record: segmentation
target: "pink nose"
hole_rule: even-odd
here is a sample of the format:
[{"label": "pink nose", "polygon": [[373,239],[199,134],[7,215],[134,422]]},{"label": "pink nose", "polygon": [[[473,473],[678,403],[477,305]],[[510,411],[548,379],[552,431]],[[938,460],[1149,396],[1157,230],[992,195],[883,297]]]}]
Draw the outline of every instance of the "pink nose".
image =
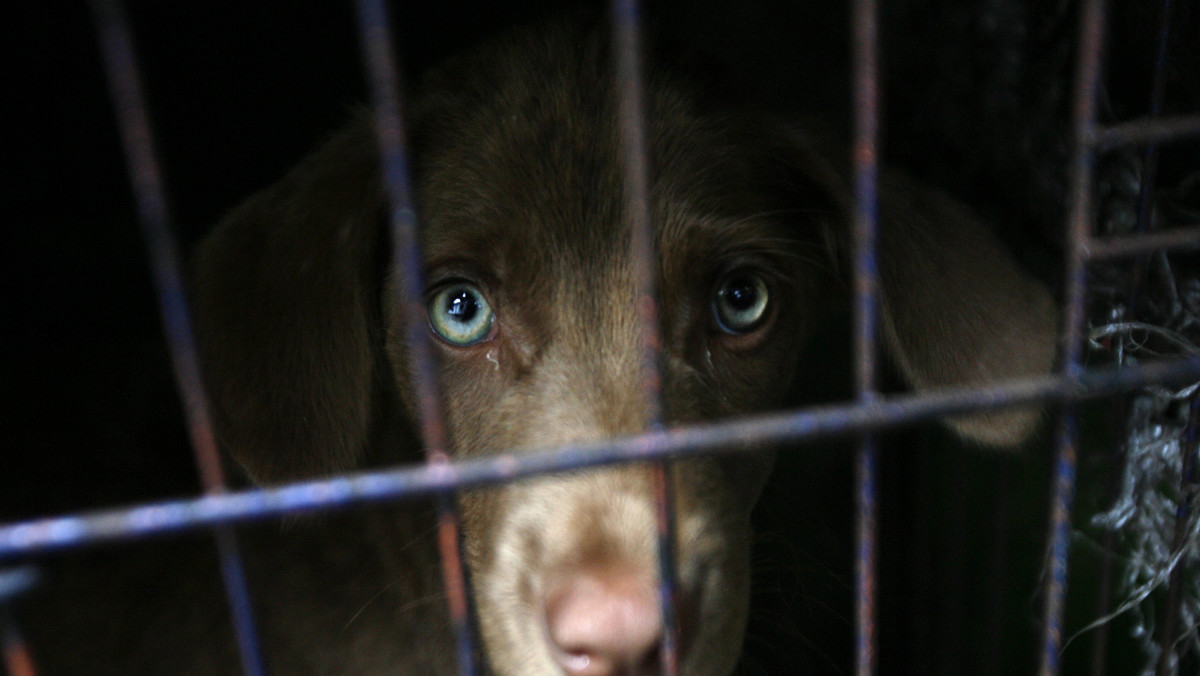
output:
[{"label": "pink nose", "polygon": [[547,625],[557,660],[569,676],[647,676],[659,673],[659,649],[662,637],[661,612],[657,585],[646,577],[624,570],[606,570],[576,572],[556,585],[547,597]]}]

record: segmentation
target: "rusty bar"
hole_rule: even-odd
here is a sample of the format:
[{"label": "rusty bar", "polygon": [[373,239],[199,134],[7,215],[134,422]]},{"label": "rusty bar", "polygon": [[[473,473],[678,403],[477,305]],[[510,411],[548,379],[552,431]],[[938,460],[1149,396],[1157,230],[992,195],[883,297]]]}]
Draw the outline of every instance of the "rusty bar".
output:
[{"label": "rusty bar", "polygon": [[37,676],[37,670],[29,647],[20,632],[15,620],[4,608],[0,607],[0,647],[3,657],[2,663],[6,669],[9,676]]},{"label": "rusty bar", "polygon": [[1175,387],[1200,380],[1200,356],[1125,368],[1088,371],[1077,377],[1044,376],[1011,380],[985,387],[951,389],[878,398],[874,403],[815,407],[797,412],[746,417],[726,422],[681,426],[636,436],[549,449],[519,449],[499,456],[460,461],[452,465],[430,465],[355,474],[188,499],[167,501],[85,514],[31,520],[0,526],[0,562],[76,547],[135,539],[226,523],[247,522],[303,512],[433,495],[439,492],[514,480],[532,475],[671,457],[690,457],[720,452],[737,452],[779,442],[804,442],[873,432],[954,415],[1009,406],[1077,402],[1156,385]]},{"label": "rusty bar", "polygon": [[856,673],[860,676],[866,676],[876,673],[876,591],[878,522],[877,487],[877,456],[874,437],[866,436],[860,442],[856,464],[857,511],[856,528],[857,537],[856,560]]},{"label": "rusty bar", "polygon": [[29,592],[38,583],[38,572],[32,567],[22,567],[10,570],[0,570],[0,661],[9,676],[36,676],[37,671],[31,650],[21,634],[13,608],[19,597]]},{"label": "rusty bar", "polygon": [[1095,94],[1099,79],[1104,22],[1104,0],[1085,0],[1080,23],[1080,40],[1074,97],[1075,105],[1073,115],[1074,143],[1070,171],[1070,203],[1066,250],[1066,289],[1065,314],[1060,342],[1061,367],[1066,375],[1079,372],[1082,356],[1087,253],[1093,219],[1092,186],[1095,157],[1086,143],[1095,124]]},{"label": "rusty bar", "polygon": [[[610,7],[612,28],[612,55],[616,86],[623,183],[623,215],[631,230],[631,254],[637,290],[636,300],[641,334],[643,391],[648,410],[647,418],[651,429],[662,429],[661,377],[661,344],[657,292],[657,260],[649,199],[649,170],[641,57],[640,6],[637,0],[613,0]],[[663,622],[663,643],[661,653],[661,664],[663,676],[675,676],[679,670],[679,639],[677,618],[676,531],[673,488],[670,471],[664,462],[651,464],[652,480],[655,488],[658,549],[661,586],[660,593]]]},{"label": "rusty bar", "polygon": [[638,289],[637,304],[642,331],[644,388],[652,426],[662,422],[660,358],[661,344],[656,283],[657,277],[654,231],[652,227],[649,199],[649,172],[641,59],[640,12],[637,0],[614,0],[612,4],[613,46],[623,178],[624,216],[632,231],[631,255]]},{"label": "rusty bar", "polygon": [[1162,249],[1193,249],[1200,248],[1200,225],[1195,225],[1157,232],[1101,238],[1090,238],[1084,243],[1082,254],[1091,261],[1132,256],[1150,253]]},{"label": "rusty bar", "polygon": [[1097,128],[1089,134],[1088,141],[1095,149],[1101,151],[1124,145],[1137,145],[1154,144],[1196,136],[1200,136],[1200,114],[1188,114],[1157,118],[1144,118],[1123,123]]},{"label": "rusty bar", "polygon": [[[116,0],[94,0],[92,4],[105,68],[140,222],[146,242],[152,274],[177,386],[182,399],[193,450],[204,490],[208,495],[221,495],[227,491],[199,366],[177,246],[173,234],[164,185],[158,163],[129,25],[122,8]],[[253,617],[252,605],[235,534],[219,530],[214,533],[237,636],[244,673],[257,675],[266,674]]]},{"label": "rusty bar", "polygon": [[[428,335],[424,297],[425,284],[417,223],[412,197],[404,124],[399,89],[400,75],[391,40],[388,10],[383,0],[358,0],[356,7],[380,156],[383,182],[389,198],[391,231],[394,251],[392,264],[401,285],[408,362],[415,385],[418,414],[429,467],[435,469],[449,465],[440,389]],[[444,586],[457,640],[457,657],[461,673],[472,675],[477,673],[475,640],[459,541],[460,527],[450,491],[439,491],[436,495],[438,539]]]},{"label": "rusty bar", "polygon": [[853,143],[853,158],[855,189],[855,211],[853,216],[855,297],[856,388],[861,401],[868,401],[875,396],[877,365],[877,338],[878,274],[876,255],[877,242],[878,108],[876,7],[874,0],[856,0],[854,7],[854,70],[855,137]]},{"label": "rusty bar", "polygon": [[1061,648],[1063,639],[1063,615],[1067,585],[1071,527],[1071,510],[1076,478],[1076,440],[1079,436],[1075,411],[1066,411],[1060,415],[1055,435],[1058,450],[1055,462],[1050,516],[1049,549],[1046,565],[1044,589],[1042,652],[1040,674],[1047,676],[1059,673]]},{"label": "rusty bar", "polygon": [[[855,377],[858,402],[868,405],[876,398],[878,282],[877,253],[878,225],[877,187],[878,169],[878,50],[877,7],[874,0],[856,0],[853,5],[854,133],[852,158],[855,188],[855,199],[853,220],[854,262]],[[856,465],[857,514],[856,585],[856,673],[860,676],[872,676],[876,669],[876,605],[878,518],[877,489],[877,452],[875,438],[865,434],[860,440]]]},{"label": "rusty bar", "polygon": [[114,0],[96,0],[93,5],[109,85],[139,219],[146,241],[154,283],[180,396],[183,401],[193,448],[202,483],[206,491],[217,492],[224,490],[225,480],[213,434],[210,414],[200,372],[177,245],[174,239],[164,185],[155,150],[129,26],[121,7]]},{"label": "rusty bar", "polygon": [[[1200,495],[1200,485],[1197,478],[1197,464],[1200,453],[1200,398],[1192,397],[1188,423],[1183,442],[1186,447],[1182,449],[1183,457],[1178,495],[1179,503],[1176,508],[1176,518],[1171,552],[1178,552],[1188,546],[1192,507]],[[1175,644],[1178,635],[1185,571],[1189,563],[1186,558],[1180,558],[1175,564],[1169,576],[1167,601],[1161,618],[1159,639],[1160,655],[1156,676],[1169,676],[1178,673],[1180,655],[1175,653]]]},{"label": "rusty bar", "polygon": [[[1100,71],[1105,15],[1104,0],[1086,0],[1081,11],[1073,115],[1073,154],[1070,170],[1070,204],[1067,236],[1064,314],[1059,350],[1062,373],[1069,376],[1080,373],[1087,280],[1085,249],[1090,236],[1092,220],[1092,190],[1094,155],[1089,143],[1095,123],[1095,100]],[[1077,423],[1075,410],[1068,408],[1061,413],[1056,435],[1057,443],[1048,537],[1050,541],[1043,597],[1043,627],[1040,667],[1041,676],[1053,676],[1059,673],[1069,558],[1072,505],[1075,491]]]}]

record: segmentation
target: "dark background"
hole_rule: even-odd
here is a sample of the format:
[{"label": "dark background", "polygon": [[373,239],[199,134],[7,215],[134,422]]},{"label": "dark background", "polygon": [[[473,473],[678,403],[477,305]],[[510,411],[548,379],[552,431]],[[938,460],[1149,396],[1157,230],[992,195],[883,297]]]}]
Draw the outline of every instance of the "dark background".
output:
[{"label": "dark background", "polygon": [[[7,392],[0,452],[0,521],[194,494],[198,487],[171,375],[89,13],[82,2],[10,3],[3,11],[5,178],[3,380]],[[882,3],[886,158],[970,202],[1037,274],[1057,285],[1076,6],[1070,3],[911,1]],[[176,229],[185,249],[235,203],[277,178],[366,99],[351,3],[145,2],[130,2],[130,13]],[[964,450],[939,429],[896,434],[883,456],[880,649],[884,673],[1029,673],[1035,666],[1038,598],[1049,455],[1038,443],[1016,455]],[[758,584],[744,673],[847,673],[852,670],[852,453],[844,446],[785,452],[759,511]],[[678,58],[731,81],[744,100],[791,115],[819,118],[834,131],[848,127],[847,9],[841,2],[742,2],[663,0],[646,11]],[[404,63],[411,74],[516,22],[527,21],[562,2],[400,2],[393,12]],[[1101,111],[1106,120],[1129,120],[1147,112],[1158,11],[1154,2],[1115,3]],[[1195,3],[1179,3],[1168,61],[1167,112],[1200,111],[1200,31]],[[1137,158],[1125,152],[1101,162],[1107,218],[1118,220],[1130,210],[1129,182],[1119,180]],[[1094,558],[1081,551],[1073,575],[1072,628],[1094,619]],[[1164,153],[1159,185],[1175,188],[1200,167],[1195,143]],[[1087,456],[1085,443],[1079,510],[1099,509],[1106,455]],[[818,348],[833,377],[845,360],[845,336],[832,331]],[[1131,673],[1137,657],[1115,629],[1111,673]],[[1067,671],[1083,672],[1091,650],[1086,636],[1065,653]],[[1089,447],[1110,446],[1104,424],[1096,424]]]}]

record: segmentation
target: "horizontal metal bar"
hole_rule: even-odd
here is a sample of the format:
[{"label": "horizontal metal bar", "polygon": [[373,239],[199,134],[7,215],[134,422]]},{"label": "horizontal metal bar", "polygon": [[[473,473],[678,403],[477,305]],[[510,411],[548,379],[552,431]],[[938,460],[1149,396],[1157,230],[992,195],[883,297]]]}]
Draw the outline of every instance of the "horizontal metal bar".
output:
[{"label": "horizontal metal bar", "polygon": [[1097,150],[1101,151],[1124,145],[1143,145],[1182,139],[1187,137],[1200,136],[1200,114],[1191,114],[1165,117],[1145,118],[1109,126],[1096,128],[1091,135],[1090,144]]},{"label": "horizontal metal bar", "polygon": [[516,451],[492,457],[467,460],[450,465],[414,466],[228,493],[76,515],[32,520],[0,527],[0,562],[73,547],[126,540],[229,523],[246,522],[324,508],[343,508],[359,504],[428,496],[444,491],[506,481],[537,474],[664,458],[750,450],[765,443],[797,442],[877,431],[945,416],[1038,402],[1075,402],[1153,385],[1175,386],[1200,380],[1200,356],[1134,367],[1086,371],[1077,376],[1046,376],[1006,381],[986,387],[950,389],[884,398],[865,404],[821,406],[797,412],[747,417],[728,422],[684,426],[637,436],[554,449]]},{"label": "horizontal metal bar", "polygon": [[1161,249],[1191,249],[1200,248],[1200,225],[1149,233],[1103,238],[1090,238],[1083,246],[1083,255],[1090,260],[1097,260],[1130,256],[1148,253]]}]

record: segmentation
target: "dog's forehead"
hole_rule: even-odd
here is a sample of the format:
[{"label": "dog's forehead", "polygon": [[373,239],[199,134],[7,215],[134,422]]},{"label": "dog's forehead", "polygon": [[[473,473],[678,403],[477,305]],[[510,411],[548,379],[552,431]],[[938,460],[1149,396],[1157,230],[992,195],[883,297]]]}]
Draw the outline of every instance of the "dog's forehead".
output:
[{"label": "dog's forehead", "polygon": [[[622,137],[618,120],[617,97],[602,44],[558,44],[553,37],[502,46],[451,67],[428,93],[416,124],[417,184],[426,256],[431,265],[465,256],[483,257],[482,266],[539,283],[546,277],[627,278],[631,235],[624,197]],[[764,241],[779,234],[764,231],[770,224],[756,216],[778,209],[770,190],[764,190],[762,154],[745,130],[717,115],[700,111],[693,96],[669,79],[649,73],[644,91],[646,152],[649,169],[648,215],[657,240],[661,270],[668,276],[728,248],[740,238]]]}]

